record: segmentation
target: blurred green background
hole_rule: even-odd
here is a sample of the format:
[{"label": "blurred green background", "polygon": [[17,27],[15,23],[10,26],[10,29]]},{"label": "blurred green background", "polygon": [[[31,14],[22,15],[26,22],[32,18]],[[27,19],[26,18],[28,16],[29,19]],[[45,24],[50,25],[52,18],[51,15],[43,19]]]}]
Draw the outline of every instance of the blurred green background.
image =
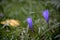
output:
[{"label": "blurred green background", "polygon": [[[56,40],[55,37],[56,36],[60,34],[60,30],[59,32],[60,28],[59,26],[60,22],[60,0],[0,0],[0,22],[8,19],[16,19],[20,21],[20,26],[16,27],[6,26],[5,28],[1,29],[4,25],[0,24],[0,40]],[[26,21],[27,17],[30,17],[28,16],[32,17],[33,23],[33,25],[35,32],[33,32],[30,30]],[[48,29],[48,25],[42,15],[42,11],[48,9],[49,11],[49,27]],[[2,13],[2,17],[1,15]]]}]

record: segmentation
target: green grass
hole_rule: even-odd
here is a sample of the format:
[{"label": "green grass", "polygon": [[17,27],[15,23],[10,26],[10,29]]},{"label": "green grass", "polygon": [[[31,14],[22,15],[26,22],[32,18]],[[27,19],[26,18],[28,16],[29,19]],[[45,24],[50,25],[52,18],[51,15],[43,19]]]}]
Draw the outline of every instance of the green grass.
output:
[{"label": "green grass", "polygon": [[[58,16],[59,14],[58,15],[56,14],[57,12],[56,10],[55,7],[54,7],[55,5],[51,4],[51,1],[49,1],[49,2],[48,1],[45,2],[44,0],[43,1],[38,1],[38,0],[7,0],[5,1],[3,0],[1,2],[0,5],[3,7],[0,7],[1,9],[0,12],[2,12],[3,15],[4,15],[4,17],[0,19],[0,20],[15,19],[19,20],[21,23],[20,23],[20,26],[17,27],[6,26],[6,28],[1,29],[4,26],[0,24],[0,40],[53,40],[56,35],[59,34],[59,24],[58,24],[59,23],[58,20],[60,20],[59,18],[59,16]],[[49,14],[50,15],[50,19],[49,19],[49,29],[47,24],[44,18],[43,18],[42,13],[43,10],[48,9],[50,14]],[[27,17],[29,17],[29,16],[32,17],[32,20],[33,20],[33,27],[34,27],[34,30],[35,32],[33,32],[29,29],[27,22],[26,22]],[[59,11],[58,11],[60,13]],[[47,3],[48,2],[48,3]]]}]

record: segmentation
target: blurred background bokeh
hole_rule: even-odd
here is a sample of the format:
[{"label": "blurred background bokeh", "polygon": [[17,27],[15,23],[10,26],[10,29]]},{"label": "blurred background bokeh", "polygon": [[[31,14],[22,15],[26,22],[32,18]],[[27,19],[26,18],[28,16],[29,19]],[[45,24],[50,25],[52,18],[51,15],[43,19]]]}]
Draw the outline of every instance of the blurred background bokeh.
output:
[{"label": "blurred background bokeh", "polygon": [[[60,0],[0,0],[0,40],[59,40],[60,36]],[[13,26],[13,27],[10,25],[5,25],[8,24],[8,23],[1,24],[2,20],[4,22],[6,20],[7,20],[10,19],[19,20],[20,24],[19,22],[19,26],[15,26],[17,27]],[[48,24],[42,15],[42,12],[47,9],[48,9],[49,11],[49,21]],[[33,28],[35,32],[32,32],[29,27],[26,20],[28,17],[31,17],[33,22]]]}]

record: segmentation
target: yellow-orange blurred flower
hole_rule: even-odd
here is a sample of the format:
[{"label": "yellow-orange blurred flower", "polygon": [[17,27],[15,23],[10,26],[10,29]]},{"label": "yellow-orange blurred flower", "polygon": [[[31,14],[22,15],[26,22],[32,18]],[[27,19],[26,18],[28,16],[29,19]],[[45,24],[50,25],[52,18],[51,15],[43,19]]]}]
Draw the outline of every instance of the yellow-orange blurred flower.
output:
[{"label": "yellow-orange blurred flower", "polygon": [[4,21],[1,21],[1,24],[8,24],[8,26],[19,26],[20,25],[20,21],[12,19],[8,19]]}]

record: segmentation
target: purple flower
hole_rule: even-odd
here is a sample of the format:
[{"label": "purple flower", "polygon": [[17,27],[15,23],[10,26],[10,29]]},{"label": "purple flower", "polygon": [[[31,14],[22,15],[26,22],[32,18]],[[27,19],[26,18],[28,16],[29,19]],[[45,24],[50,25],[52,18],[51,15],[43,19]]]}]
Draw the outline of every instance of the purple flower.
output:
[{"label": "purple flower", "polygon": [[32,18],[30,17],[27,18],[27,22],[28,24],[30,29],[33,30],[33,25]]},{"label": "purple flower", "polygon": [[44,14],[42,14],[48,24],[49,18],[49,11],[48,10],[44,10],[43,13]]}]

